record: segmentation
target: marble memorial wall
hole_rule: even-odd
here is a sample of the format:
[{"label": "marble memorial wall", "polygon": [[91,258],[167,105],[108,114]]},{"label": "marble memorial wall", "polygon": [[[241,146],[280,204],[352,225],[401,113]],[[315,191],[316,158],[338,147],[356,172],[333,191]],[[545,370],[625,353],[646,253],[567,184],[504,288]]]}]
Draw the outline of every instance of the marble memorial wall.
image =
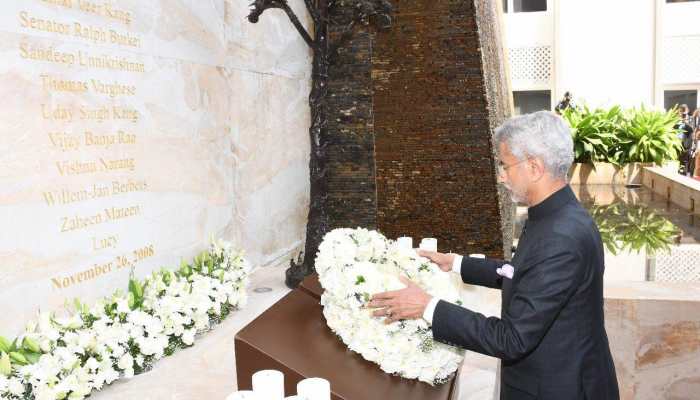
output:
[{"label": "marble memorial wall", "polygon": [[[78,297],[87,301],[110,293],[117,288],[125,288],[130,271],[141,277],[162,266],[175,266],[206,248],[210,237],[223,237],[244,248],[255,265],[269,264],[288,256],[302,244],[308,201],[308,127],[309,53],[282,13],[270,13],[258,26],[247,23],[247,5],[237,1],[26,0],[3,2],[0,6],[0,275],[0,300],[5,306],[0,319],[3,334],[12,335],[39,309],[59,310],[66,300]],[[304,17],[303,1],[294,1],[291,5]]]}]

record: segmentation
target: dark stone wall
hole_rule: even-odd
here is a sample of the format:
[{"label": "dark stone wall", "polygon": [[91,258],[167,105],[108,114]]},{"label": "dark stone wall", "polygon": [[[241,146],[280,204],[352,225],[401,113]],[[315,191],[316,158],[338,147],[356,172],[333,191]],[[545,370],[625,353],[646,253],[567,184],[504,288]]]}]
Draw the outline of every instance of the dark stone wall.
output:
[{"label": "dark stone wall", "polygon": [[[391,238],[402,235],[438,238],[439,251],[463,253],[479,252],[500,258],[510,249],[509,220],[511,206],[497,187],[491,138],[493,129],[501,123],[509,112],[509,94],[503,65],[495,2],[454,0],[392,0],[395,7],[392,29],[378,33],[363,32],[340,48],[331,70],[329,90],[329,138],[333,162],[329,172],[329,196],[332,226],[362,226],[378,229]],[[331,15],[342,19],[347,10],[339,6],[331,10]]]},{"label": "dark stone wall", "polygon": [[[371,49],[373,35],[367,32],[359,32],[332,56],[334,61],[329,71],[328,102],[328,128],[327,149],[328,197],[327,202],[331,228],[343,227],[377,229],[376,212],[377,208],[374,159],[375,153],[374,142]],[[339,4],[329,9],[332,18],[341,23],[347,22],[351,15],[351,10]],[[331,42],[337,42],[341,30],[339,24],[329,27],[329,37]]]}]

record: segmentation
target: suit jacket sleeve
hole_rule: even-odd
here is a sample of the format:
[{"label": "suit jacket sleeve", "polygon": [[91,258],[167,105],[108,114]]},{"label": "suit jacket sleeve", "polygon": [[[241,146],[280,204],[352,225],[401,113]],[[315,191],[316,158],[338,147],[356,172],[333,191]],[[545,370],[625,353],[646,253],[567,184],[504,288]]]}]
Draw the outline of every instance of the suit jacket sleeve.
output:
[{"label": "suit jacket sleeve", "polygon": [[464,283],[499,289],[501,288],[501,277],[497,274],[496,269],[499,268],[507,262],[494,259],[472,258],[465,255],[462,260],[461,269],[461,276]]},{"label": "suit jacket sleeve", "polygon": [[432,327],[434,336],[436,340],[509,361],[514,361],[523,357],[533,350],[547,331],[560,311],[574,294],[583,278],[584,261],[575,243],[571,240],[556,239],[540,241],[533,253],[516,272],[513,293],[509,304],[504,306],[503,318],[488,317],[465,308],[443,301],[438,302],[435,310]]}]

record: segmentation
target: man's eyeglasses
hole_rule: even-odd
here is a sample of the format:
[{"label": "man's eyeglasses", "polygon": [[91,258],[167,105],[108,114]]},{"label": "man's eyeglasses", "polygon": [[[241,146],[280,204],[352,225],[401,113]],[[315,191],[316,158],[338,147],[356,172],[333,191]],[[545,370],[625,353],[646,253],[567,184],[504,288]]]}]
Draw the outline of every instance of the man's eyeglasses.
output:
[{"label": "man's eyeglasses", "polygon": [[499,161],[497,165],[498,171],[499,174],[503,174],[510,168],[517,165],[529,160],[529,157],[525,159],[508,165],[505,164],[501,161]]}]

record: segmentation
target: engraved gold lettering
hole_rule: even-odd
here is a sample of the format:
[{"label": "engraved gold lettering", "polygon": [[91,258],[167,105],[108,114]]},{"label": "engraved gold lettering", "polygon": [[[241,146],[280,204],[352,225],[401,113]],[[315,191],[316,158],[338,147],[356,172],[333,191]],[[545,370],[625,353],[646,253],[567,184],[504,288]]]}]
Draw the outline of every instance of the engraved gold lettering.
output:
[{"label": "engraved gold lettering", "polygon": [[141,211],[141,207],[137,205],[135,206],[121,208],[115,207],[105,208],[105,216],[106,220],[112,221],[117,220],[128,218],[140,215]]},{"label": "engraved gold lettering", "polygon": [[132,47],[140,47],[140,39],[137,37],[132,35],[127,32],[123,33],[118,32],[114,30],[110,30],[110,42],[113,44]]},{"label": "engraved gold lettering", "polygon": [[73,66],[76,62],[76,58],[74,54],[57,51],[52,47],[45,48],[40,46],[33,47],[26,43],[19,44],[20,56],[25,59],[63,64]]},{"label": "engraved gold lettering", "polygon": [[61,217],[61,228],[60,232],[67,232],[84,229],[94,225],[103,224],[106,220],[101,212],[100,214],[91,215],[86,217],[77,215],[70,217]]},{"label": "engraved gold lettering", "polygon": [[91,239],[92,245],[92,250],[97,251],[110,248],[116,248],[118,241],[118,237],[115,235],[99,238],[93,236]]},{"label": "engraved gold lettering", "polygon": [[106,106],[95,108],[88,108],[82,105],[79,110],[80,118],[82,120],[88,120],[93,121],[102,122],[110,118],[110,112],[109,108],[105,107]]},{"label": "engraved gold lettering", "polygon": [[122,170],[134,171],[135,167],[135,162],[134,158],[130,158],[110,160],[106,160],[102,158],[99,158],[99,162],[102,169],[107,171]]},{"label": "engraved gold lettering", "polygon": [[64,152],[77,150],[79,146],[80,142],[78,137],[68,134],[64,132],[48,132],[49,139],[53,147],[60,149]]},{"label": "engraved gold lettering", "polygon": [[76,21],[73,25],[73,36],[92,41],[94,43],[107,43],[107,34],[105,30],[98,28],[90,26],[84,25]]},{"label": "engraved gold lettering", "polygon": [[112,272],[114,266],[113,262],[109,262],[102,264],[98,264],[96,263],[90,268],[71,275],[60,277],[54,277],[50,279],[56,289],[65,289],[73,285],[80,283],[84,281],[96,279],[98,277]]},{"label": "engraved gold lettering", "polygon": [[70,25],[57,22],[57,21],[32,17],[27,11],[21,11],[19,15],[20,23],[20,27],[41,31],[63,35],[70,35]]},{"label": "engraved gold lettering", "polygon": [[41,104],[42,117],[45,119],[62,121],[67,122],[73,122],[73,112],[71,109],[60,106],[52,107],[45,104]]},{"label": "engraved gold lettering", "polygon": [[105,54],[98,56],[91,56],[90,54],[79,51],[77,53],[77,59],[80,66],[98,69],[106,69],[130,72],[137,72],[141,73],[145,72],[145,67],[144,63],[131,61],[124,57],[118,56],[113,56]]},{"label": "engraved gold lettering", "polygon": [[99,80],[91,79],[91,86],[94,91],[101,94],[107,95],[112,98],[120,96],[134,96],[136,93],[136,87],[122,84],[115,82],[111,84],[107,84]]},{"label": "engraved gold lettering", "polygon": [[98,172],[98,164],[95,162],[69,161],[56,161],[56,165],[59,172],[61,176],[69,176],[87,174]]},{"label": "engraved gold lettering", "polygon": [[73,1],[71,0],[41,0],[42,2],[55,5],[61,6],[67,8],[72,8],[73,6]]},{"label": "engraved gold lettering", "polygon": [[139,121],[140,113],[136,110],[131,108],[123,107],[116,105],[112,106],[112,115],[115,120],[127,120],[135,123]]},{"label": "engraved gold lettering", "polygon": [[85,93],[89,91],[89,87],[87,82],[81,81],[64,80],[55,78],[49,75],[43,74],[41,75],[43,90],[49,91],[64,92],[81,93]]}]

